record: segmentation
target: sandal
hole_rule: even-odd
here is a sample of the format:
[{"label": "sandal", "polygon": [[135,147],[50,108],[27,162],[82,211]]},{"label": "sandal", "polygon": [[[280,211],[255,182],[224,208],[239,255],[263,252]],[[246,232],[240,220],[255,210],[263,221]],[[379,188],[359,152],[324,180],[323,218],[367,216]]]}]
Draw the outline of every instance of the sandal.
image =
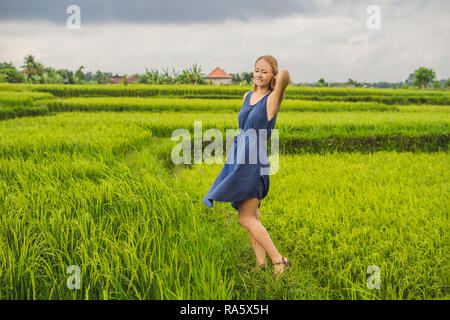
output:
[{"label": "sandal", "polygon": [[288,260],[288,259],[283,256],[282,257],[282,261],[278,263],[274,263],[273,265],[278,265],[282,264],[287,266],[278,274],[283,274],[287,267],[288,267],[292,266],[292,262]]}]

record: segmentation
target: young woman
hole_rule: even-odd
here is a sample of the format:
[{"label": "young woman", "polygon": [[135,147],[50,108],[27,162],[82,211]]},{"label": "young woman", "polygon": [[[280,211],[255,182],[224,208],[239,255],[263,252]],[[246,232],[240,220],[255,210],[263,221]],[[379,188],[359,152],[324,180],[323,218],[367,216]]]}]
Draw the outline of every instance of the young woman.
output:
[{"label": "young woman", "polygon": [[[284,97],[285,90],[290,81],[290,77],[287,70],[278,71],[278,64],[275,58],[269,55],[265,55],[256,60],[254,68],[254,89],[244,94],[243,105],[238,116],[239,128],[246,132],[236,135],[233,150],[228,155],[224,166],[211,187],[203,199],[203,203],[209,207],[213,207],[213,201],[228,202],[238,211],[238,220],[241,225],[248,230],[251,241],[256,257],[258,266],[267,266],[266,253],[268,254],[274,266],[274,272],[277,276],[282,274],[286,267],[293,265],[287,258],[281,255],[273,243],[266,229],[261,223],[259,209],[261,200],[266,197],[269,189],[269,175],[261,173],[263,169],[269,169],[269,165],[263,164],[258,155],[256,164],[250,164],[245,150],[249,149],[250,142],[237,143],[238,135],[242,139],[247,139],[255,145],[259,145],[260,135],[251,133],[263,129],[267,129],[267,139],[269,139],[275,124],[277,115]],[[236,163],[236,155],[245,155],[245,163]],[[230,162],[230,157],[235,157]],[[267,143],[263,144],[267,149]]]}]

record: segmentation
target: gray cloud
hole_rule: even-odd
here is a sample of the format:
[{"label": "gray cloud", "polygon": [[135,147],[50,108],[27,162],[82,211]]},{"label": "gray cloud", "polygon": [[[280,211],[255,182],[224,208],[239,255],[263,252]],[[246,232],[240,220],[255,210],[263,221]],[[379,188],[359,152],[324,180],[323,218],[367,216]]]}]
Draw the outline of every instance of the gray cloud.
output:
[{"label": "gray cloud", "polygon": [[[230,19],[240,21],[249,21],[253,19],[271,19],[294,15],[299,16],[320,17],[344,14],[348,17],[361,17],[367,6],[374,4],[389,9],[382,12],[385,18],[397,18],[409,16],[424,8],[432,2],[428,0],[289,0],[184,0],[27,0],[0,0],[0,21],[4,22],[13,21],[43,21],[57,23],[65,23],[68,16],[66,12],[67,7],[74,4],[80,6],[83,24],[126,23],[165,24],[216,23],[220,23]],[[442,12],[448,12],[450,8],[450,2],[446,0],[433,0],[431,5]]]},{"label": "gray cloud", "polygon": [[[195,62],[202,66],[202,71],[208,73],[218,66],[229,72],[252,71],[254,60],[261,55],[270,54],[278,59],[280,68],[288,68],[294,82],[316,81],[322,76],[328,81],[345,81],[350,78],[360,81],[404,81],[412,71],[422,66],[432,68],[440,79],[450,77],[450,52],[447,47],[450,40],[450,0],[420,0],[398,1],[376,0],[381,9],[381,30],[369,30],[366,26],[367,6],[374,4],[374,0],[316,0],[311,4],[294,7],[298,1],[247,1],[222,3],[210,1],[179,1],[176,8],[174,0],[150,3],[159,8],[160,15],[153,13],[158,22],[145,19],[145,11],[152,6],[136,1],[132,3],[113,1],[95,1],[95,10],[82,10],[81,30],[70,30],[65,27],[66,5],[88,3],[84,1],[73,2],[61,1],[62,18],[49,18],[53,15],[41,8],[37,10],[36,3],[50,3],[50,1],[31,1],[26,11],[16,14],[12,13],[20,7],[10,1],[0,0],[0,15],[5,15],[5,7],[10,19],[0,19],[0,62],[7,61],[22,66],[25,55],[32,54],[47,66],[75,70],[82,64],[86,71],[102,70],[122,74],[143,73],[145,67],[160,69],[165,66],[179,70],[188,67]],[[136,17],[139,8],[142,12],[142,21]],[[91,24],[87,23],[87,15],[91,11]],[[287,5],[281,9],[280,3]],[[297,8],[297,12],[288,9]]]},{"label": "gray cloud", "polygon": [[38,1],[22,0],[1,0],[0,5],[0,17],[1,21],[20,20],[35,20],[48,21],[56,23],[64,23],[67,17],[66,8],[73,3],[81,7],[82,19],[84,24],[94,24],[123,22],[140,23],[178,23],[182,24],[203,22],[210,23],[222,22],[228,19],[234,19],[242,21],[246,21],[252,18],[279,17],[294,14],[316,14],[323,3],[327,1],[270,0],[231,0],[223,1],[201,0],[97,0],[42,0]]}]

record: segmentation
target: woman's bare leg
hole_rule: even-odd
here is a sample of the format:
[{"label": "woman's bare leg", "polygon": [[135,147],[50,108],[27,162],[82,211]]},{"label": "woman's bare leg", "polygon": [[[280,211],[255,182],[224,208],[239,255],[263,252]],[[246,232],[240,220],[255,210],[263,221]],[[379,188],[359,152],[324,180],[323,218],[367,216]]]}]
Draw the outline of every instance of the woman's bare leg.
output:
[{"label": "woman's bare leg", "polygon": [[[263,266],[267,265],[266,253],[264,249],[256,240],[249,231],[249,234],[251,241],[255,254],[258,265],[259,266]],[[260,221],[260,217],[259,208],[256,209],[256,214],[255,216],[258,221]]]},{"label": "woman's bare leg", "polygon": [[239,202],[238,220],[241,225],[248,230],[251,235],[267,253],[271,259],[273,263],[277,263],[282,261],[282,257],[273,243],[266,229],[256,217],[256,210],[258,206],[260,200],[257,198],[253,198]]}]

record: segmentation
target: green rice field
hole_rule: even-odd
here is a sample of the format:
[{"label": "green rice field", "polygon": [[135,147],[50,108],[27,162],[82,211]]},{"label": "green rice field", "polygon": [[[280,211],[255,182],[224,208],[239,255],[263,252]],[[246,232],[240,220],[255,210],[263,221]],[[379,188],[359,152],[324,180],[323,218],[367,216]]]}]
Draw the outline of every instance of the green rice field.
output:
[{"label": "green rice field", "polygon": [[[175,129],[184,128],[194,135],[194,121],[201,121],[202,132],[215,127],[225,134],[226,129],[238,129],[237,117],[244,94],[252,87],[199,85],[48,85],[0,84],[0,299],[236,299],[449,299],[450,251],[449,231],[450,193],[450,91],[288,87],[275,126],[279,133],[279,153],[271,154],[271,167],[276,162],[280,170],[271,176],[268,196],[260,204],[261,220],[279,251],[294,263],[281,279],[275,279],[272,268],[258,269],[248,233],[238,222],[236,211],[229,203],[215,202],[213,208],[206,207],[201,201],[224,164],[173,164],[170,151],[179,143],[170,138]],[[80,271],[80,288],[70,288],[68,266],[77,266]],[[379,289],[368,286],[369,265],[379,269]]]}]

